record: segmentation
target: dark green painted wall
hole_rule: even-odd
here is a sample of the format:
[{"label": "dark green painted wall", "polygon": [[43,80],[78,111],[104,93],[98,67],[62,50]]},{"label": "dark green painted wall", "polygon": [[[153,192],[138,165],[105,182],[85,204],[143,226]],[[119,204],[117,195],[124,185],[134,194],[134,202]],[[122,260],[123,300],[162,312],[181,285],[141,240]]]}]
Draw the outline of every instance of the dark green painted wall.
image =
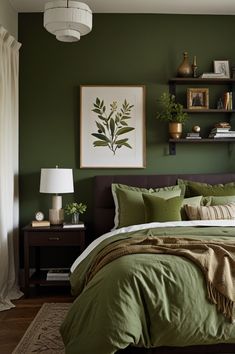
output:
[{"label": "dark green painted wall", "polygon": [[[200,72],[213,71],[212,63],[214,59],[228,59],[231,64],[235,64],[235,20],[233,16],[146,15],[95,14],[92,32],[84,37],[77,43],[62,43],[57,40],[43,28],[43,14],[19,14],[19,39],[22,44],[20,52],[20,219],[23,226],[33,218],[34,210],[41,209],[47,212],[50,202],[50,196],[39,194],[39,176],[41,167],[53,167],[57,164],[61,167],[74,168],[75,186],[76,190],[74,198],[88,203],[88,212],[84,219],[90,222],[92,217],[92,176],[99,174],[145,174],[219,172],[235,172],[234,153],[229,154],[227,144],[177,146],[177,156],[168,156],[167,127],[155,119],[157,108],[157,99],[162,92],[168,89],[167,82],[169,78],[175,76],[177,68],[182,60],[182,51],[187,50],[192,58],[196,54]],[[147,93],[146,104],[147,158],[147,169],[79,169],[79,88],[80,84],[145,84]],[[224,116],[213,116],[197,115],[189,122],[188,129],[196,123],[205,127],[219,120],[225,120]],[[74,195],[64,196],[64,202],[71,200]]]}]

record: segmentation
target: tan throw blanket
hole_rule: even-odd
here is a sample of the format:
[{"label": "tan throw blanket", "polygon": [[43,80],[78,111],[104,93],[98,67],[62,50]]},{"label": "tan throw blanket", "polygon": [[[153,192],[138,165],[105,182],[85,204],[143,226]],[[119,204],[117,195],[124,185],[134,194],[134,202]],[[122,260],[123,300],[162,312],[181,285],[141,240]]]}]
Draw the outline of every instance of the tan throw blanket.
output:
[{"label": "tan throw blanket", "polygon": [[169,254],[177,256],[185,257],[193,261],[203,271],[207,285],[208,296],[210,301],[215,304],[220,312],[233,323],[235,322],[235,243],[233,242],[212,241],[197,240],[193,239],[169,237],[165,237],[137,236],[139,237],[113,242],[99,252],[87,274],[86,283],[88,283],[97,272],[104,266],[110,262],[122,256],[131,254],[144,253]]}]

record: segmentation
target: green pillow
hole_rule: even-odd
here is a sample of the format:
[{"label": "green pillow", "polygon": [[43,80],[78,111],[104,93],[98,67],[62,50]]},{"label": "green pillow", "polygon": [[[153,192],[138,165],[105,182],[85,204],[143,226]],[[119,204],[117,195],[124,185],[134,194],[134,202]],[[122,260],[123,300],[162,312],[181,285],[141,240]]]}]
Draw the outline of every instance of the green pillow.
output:
[{"label": "green pillow", "polygon": [[142,193],[151,194],[157,195],[163,198],[169,198],[181,195],[182,191],[178,185],[160,188],[150,189],[136,187],[120,184],[112,184],[112,192],[114,200],[115,208],[114,229],[122,227],[127,226],[145,223],[144,202],[143,203]]},{"label": "green pillow", "polygon": [[235,195],[235,182],[232,182],[224,184],[219,184],[213,185],[205,183],[197,182],[186,180],[178,179],[177,183],[181,186],[185,185],[186,189],[185,194],[186,197],[190,197],[199,195],[206,196],[228,196]]},{"label": "green pillow", "polygon": [[183,199],[181,210],[181,219],[184,220],[188,220],[188,217],[184,207],[185,205],[189,205],[197,207],[200,207],[202,202],[203,198],[202,196],[198,196],[194,197],[188,198]]},{"label": "green pillow", "polygon": [[235,195],[231,195],[233,196],[212,196],[210,197],[211,201],[210,205],[223,205],[231,203],[235,203]]},{"label": "green pillow", "polygon": [[181,221],[181,208],[183,200],[183,196],[177,196],[172,198],[166,199],[161,198],[154,195],[148,194],[143,194],[143,197],[145,209],[145,221],[148,222],[158,222],[177,221]]}]

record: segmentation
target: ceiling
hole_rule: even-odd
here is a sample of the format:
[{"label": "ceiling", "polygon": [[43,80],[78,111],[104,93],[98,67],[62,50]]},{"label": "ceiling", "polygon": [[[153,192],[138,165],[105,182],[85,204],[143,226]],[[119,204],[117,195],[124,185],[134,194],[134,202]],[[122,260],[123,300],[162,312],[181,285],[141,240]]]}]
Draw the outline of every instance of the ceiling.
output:
[{"label": "ceiling", "polygon": [[[91,9],[95,13],[156,13],[179,14],[202,14],[235,15],[235,0],[163,0],[85,0],[80,2],[85,2]],[[8,0],[18,12],[43,12],[44,4],[49,0]]]}]

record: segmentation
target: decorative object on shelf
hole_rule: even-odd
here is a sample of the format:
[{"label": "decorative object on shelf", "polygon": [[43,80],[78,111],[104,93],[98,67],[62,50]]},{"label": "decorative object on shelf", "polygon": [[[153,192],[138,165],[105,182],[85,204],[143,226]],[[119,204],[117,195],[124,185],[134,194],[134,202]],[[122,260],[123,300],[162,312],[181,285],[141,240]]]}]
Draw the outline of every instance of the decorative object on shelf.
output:
[{"label": "decorative object on shelf", "polygon": [[219,98],[217,102],[217,108],[218,110],[223,109],[224,109],[224,107],[223,103],[222,98]]},{"label": "decorative object on shelf", "polygon": [[197,63],[196,56],[194,56],[192,67],[192,75],[195,79],[197,76],[197,70],[198,68]]},{"label": "decorative object on shelf", "polygon": [[197,133],[199,133],[201,129],[200,126],[196,125],[192,127],[192,132]]},{"label": "decorative object on shelf", "polygon": [[107,85],[104,86],[86,85],[81,87],[80,122],[80,168],[145,168],[145,147],[146,143],[145,130],[145,85],[136,85],[117,86]]},{"label": "decorative object on shelf", "polygon": [[52,207],[49,211],[49,220],[52,225],[59,225],[63,223],[64,217],[64,211],[62,208],[62,196],[58,195],[64,193],[73,193],[74,191],[73,180],[73,176],[72,169],[68,169],[58,168],[56,165],[56,168],[41,168],[40,189],[40,193],[56,194],[52,196]]},{"label": "decorative object on shelf", "polygon": [[188,118],[188,114],[184,111],[183,105],[179,103],[175,102],[175,96],[168,93],[163,93],[159,100],[160,106],[161,106],[161,110],[157,113],[157,119],[164,121],[168,121],[169,123],[169,133],[172,138],[178,139],[181,137],[182,133],[182,126]]},{"label": "decorative object on shelf", "polygon": [[192,72],[192,67],[189,62],[188,53],[189,52],[185,52],[187,51],[183,52],[183,61],[180,65],[177,70],[177,76],[182,77],[192,77],[193,71]]},{"label": "decorative object on shelf", "polygon": [[230,77],[229,60],[214,60],[214,72],[217,73],[224,75],[221,77],[226,78],[230,78]]},{"label": "decorative object on shelf", "polygon": [[74,42],[80,40],[80,36],[86,35],[91,31],[92,27],[92,12],[88,5],[85,4],[76,0],[56,0],[47,2],[45,5],[44,10],[44,26],[47,31],[55,35],[57,40],[65,42]]},{"label": "decorative object on shelf", "polygon": [[209,107],[209,89],[207,88],[188,88],[187,91],[187,105],[188,109],[208,109]]},{"label": "decorative object on shelf", "polygon": [[71,215],[71,223],[74,224],[79,224],[79,214],[83,214],[87,209],[87,205],[82,203],[72,202],[73,203],[68,203],[65,207],[64,212],[65,210],[65,214],[70,215]]}]

